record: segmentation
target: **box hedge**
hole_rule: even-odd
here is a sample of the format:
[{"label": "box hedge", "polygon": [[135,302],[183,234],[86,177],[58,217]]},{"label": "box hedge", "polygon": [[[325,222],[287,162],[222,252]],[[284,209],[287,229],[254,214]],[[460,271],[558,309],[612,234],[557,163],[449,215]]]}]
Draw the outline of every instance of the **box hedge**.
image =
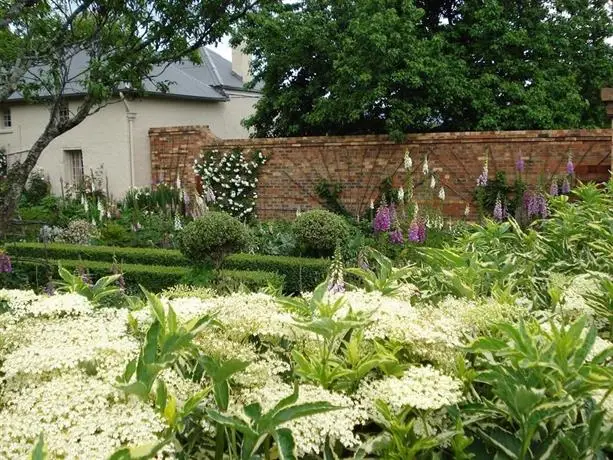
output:
[{"label": "box hedge", "polygon": [[[15,259],[13,265],[17,276],[27,276],[31,285],[39,287],[45,286],[50,279],[59,280],[57,270],[58,264],[72,271],[78,268],[82,268],[86,271],[95,279],[112,273],[112,263],[86,260],[73,260]],[[190,271],[189,267],[133,264],[121,264],[120,267],[129,290],[133,291],[138,290],[138,284],[151,291],[158,292],[173,285],[180,284]],[[277,286],[283,286],[283,276],[276,273],[270,273],[259,271],[223,270],[214,274],[211,285],[225,279],[243,285],[250,290],[255,291],[270,285]]]},{"label": "box hedge", "polygon": [[12,243],[5,246],[6,251],[12,256],[23,258],[33,258],[57,260],[86,260],[112,263],[116,259],[118,263],[169,266],[188,266],[190,262],[177,250],[171,250],[152,248],[141,248],[81,245],[58,243],[45,244],[41,243]]},{"label": "box hedge", "polygon": [[[115,258],[120,264],[138,264],[147,266],[154,265],[168,267],[189,267],[189,261],[177,250],[168,250],[153,248],[128,248],[105,246],[91,246],[55,243],[50,244],[34,243],[13,243],[6,246],[6,250],[10,255],[20,258],[29,258],[59,260],[72,260],[95,261],[112,263]],[[325,279],[331,262],[327,259],[321,259],[263,255],[257,254],[234,254],[225,258],[223,268],[229,270],[243,270],[276,273],[284,276],[284,290],[288,293],[296,293],[311,290]]]},{"label": "box hedge", "polygon": [[312,290],[326,278],[331,262],[329,259],[300,258],[298,257],[276,256],[241,254],[235,254],[227,257],[224,261],[224,268],[228,269],[247,270],[258,270],[277,273],[284,275],[284,290],[288,293],[298,293]]}]

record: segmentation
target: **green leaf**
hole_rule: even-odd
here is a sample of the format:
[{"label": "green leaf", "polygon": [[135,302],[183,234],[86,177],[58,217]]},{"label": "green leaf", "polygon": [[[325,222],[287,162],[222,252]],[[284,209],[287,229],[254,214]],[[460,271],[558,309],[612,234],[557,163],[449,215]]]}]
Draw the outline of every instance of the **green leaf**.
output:
[{"label": "green leaf", "polygon": [[306,403],[283,408],[277,411],[273,416],[273,422],[275,425],[279,425],[285,422],[299,418],[321,413],[342,409],[341,407],[335,406],[325,401]]},{"label": "green leaf", "polygon": [[503,453],[510,459],[517,460],[519,453],[521,450],[521,442],[515,437],[499,428],[493,428],[487,431],[477,428],[476,432],[482,440],[489,444],[496,449],[500,450]]},{"label": "green leaf", "polygon": [[121,385],[117,386],[125,392],[129,394],[134,394],[140,397],[141,399],[146,400],[149,396],[149,391],[143,382],[138,381],[128,385]]},{"label": "green leaf", "polygon": [[165,319],[164,307],[160,299],[155,295],[146,290],[143,286],[140,286],[147,299],[153,315],[162,326],[164,329],[166,324]]},{"label": "green leaf", "polygon": [[168,395],[165,408],[164,407],[163,413],[166,420],[171,427],[173,427],[176,425],[177,417],[177,402],[174,396]]},{"label": "green leaf", "polygon": [[145,364],[155,363],[157,360],[158,343],[158,339],[160,334],[161,326],[159,322],[155,320],[148,329],[143,347],[143,352],[142,359]]},{"label": "green leaf", "polygon": [[273,436],[276,442],[278,448],[279,460],[296,460],[296,447],[294,439],[290,429],[286,428],[279,428],[273,432]]},{"label": "green leaf", "polygon": [[30,456],[30,460],[45,460],[47,457],[47,450],[45,446],[43,434],[41,433],[38,438],[38,440],[33,449]]},{"label": "green leaf", "polygon": [[189,415],[211,391],[208,389],[204,389],[196,393],[186,400],[183,406],[182,411],[182,416]]},{"label": "green leaf", "polygon": [[156,406],[161,413],[164,413],[166,406],[168,394],[167,388],[163,380],[159,379],[158,382],[156,396]]},{"label": "green leaf", "polygon": [[206,412],[209,418],[213,421],[229,428],[234,429],[246,435],[258,437],[258,433],[256,432],[248,425],[242,420],[234,416],[225,415],[213,409],[207,408]]}]

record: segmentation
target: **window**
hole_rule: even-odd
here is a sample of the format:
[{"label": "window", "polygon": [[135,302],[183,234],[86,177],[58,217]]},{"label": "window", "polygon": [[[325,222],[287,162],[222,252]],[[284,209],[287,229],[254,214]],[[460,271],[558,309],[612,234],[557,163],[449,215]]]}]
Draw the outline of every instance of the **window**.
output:
[{"label": "window", "polygon": [[11,113],[10,108],[3,108],[2,111],[2,127],[5,128],[10,128],[12,125]]},{"label": "window", "polygon": [[65,159],[65,163],[67,168],[67,173],[71,184],[81,184],[83,180],[84,176],[83,157],[82,150],[64,150]]}]

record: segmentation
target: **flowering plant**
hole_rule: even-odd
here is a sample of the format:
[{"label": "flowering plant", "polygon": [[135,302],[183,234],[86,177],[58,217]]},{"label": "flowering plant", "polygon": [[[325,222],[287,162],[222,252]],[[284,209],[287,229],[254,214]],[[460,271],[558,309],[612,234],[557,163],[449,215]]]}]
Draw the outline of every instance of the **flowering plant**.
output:
[{"label": "flowering plant", "polygon": [[236,149],[230,152],[221,152],[217,150],[212,150],[202,153],[199,158],[195,159],[194,170],[195,174],[200,177],[202,181],[204,198],[215,207],[240,219],[248,219],[255,216],[255,211],[257,195],[256,189],[258,181],[258,174],[261,167],[266,163],[267,159],[260,150],[253,152],[249,155],[244,154],[241,150]]}]

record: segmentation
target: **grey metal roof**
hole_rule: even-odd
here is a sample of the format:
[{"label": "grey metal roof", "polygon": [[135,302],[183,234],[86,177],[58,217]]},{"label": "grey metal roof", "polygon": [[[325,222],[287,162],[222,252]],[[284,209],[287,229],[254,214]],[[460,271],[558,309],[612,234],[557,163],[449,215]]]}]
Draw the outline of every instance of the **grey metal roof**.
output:
[{"label": "grey metal roof", "polygon": [[[243,89],[243,81],[242,77],[233,72],[231,62],[212,50],[203,47],[199,51],[202,64],[196,64],[189,62],[182,62],[172,63],[165,66],[158,66],[153,69],[150,76],[153,81],[168,83],[168,92],[161,92],[151,81],[145,81],[145,90],[147,94],[174,98],[195,99],[217,101],[224,101],[230,99],[224,90],[232,90]],[[78,76],[88,65],[88,56],[84,53],[77,53],[70,61],[69,73],[71,77]],[[65,96],[78,96],[84,93],[82,86],[76,81],[66,87]],[[31,70],[28,79],[35,80],[35,75],[44,72],[44,68],[38,67]],[[9,97],[9,101],[17,101],[25,99],[21,93],[16,92]],[[44,97],[49,94],[45,91],[41,91],[40,96]],[[130,91],[128,87],[121,87],[117,90]]]}]

